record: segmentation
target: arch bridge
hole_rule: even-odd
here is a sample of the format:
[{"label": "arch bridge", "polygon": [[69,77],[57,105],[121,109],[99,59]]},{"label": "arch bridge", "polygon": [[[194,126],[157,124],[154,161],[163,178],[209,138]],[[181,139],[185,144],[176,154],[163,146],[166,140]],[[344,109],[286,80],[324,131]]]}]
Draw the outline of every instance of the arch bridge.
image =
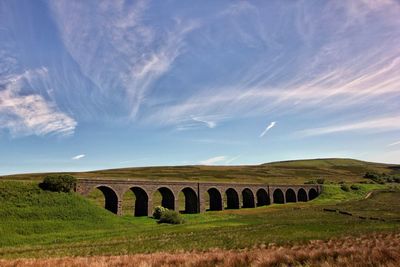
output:
[{"label": "arch bridge", "polygon": [[91,191],[98,188],[103,194],[105,199],[105,208],[114,213],[120,215],[122,214],[122,207],[123,197],[126,192],[131,191],[135,196],[134,210],[135,210],[134,216],[152,216],[153,196],[157,191],[162,195],[161,206],[174,210],[179,210],[179,195],[182,191],[185,199],[185,213],[201,213],[206,211],[206,205],[209,206],[209,210],[217,210],[247,208],[269,205],[273,203],[280,204],[284,204],[290,202],[306,202],[315,198],[322,192],[322,185],[278,185],[254,184],[194,182],[142,181],[132,180],[98,179],[78,179],[75,191],[87,197]]}]

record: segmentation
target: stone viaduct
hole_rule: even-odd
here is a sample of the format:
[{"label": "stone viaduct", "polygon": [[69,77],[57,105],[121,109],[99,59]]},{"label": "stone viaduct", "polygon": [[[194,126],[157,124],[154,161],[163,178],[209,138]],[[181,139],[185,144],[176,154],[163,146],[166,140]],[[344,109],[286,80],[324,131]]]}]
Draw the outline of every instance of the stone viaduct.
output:
[{"label": "stone viaduct", "polygon": [[[78,179],[75,191],[86,197],[93,190],[97,188],[103,193],[105,200],[105,208],[110,211],[121,216],[122,210],[121,208],[124,194],[130,189],[135,195],[135,216],[152,216],[153,196],[156,191],[160,192],[162,198],[161,205],[166,208],[179,211],[178,201],[179,192],[183,192],[185,199],[185,213],[197,213],[206,211],[206,203],[209,203],[209,210],[217,210],[247,208],[253,208],[257,206],[262,206],[274,203],[283,204],[289,202],[305,202],[314,199],[322,192],[322,185],[278,185],[256,184],[223,183],[209,182],[184,182],[150,181],[124,180],[106,179]],[[226,201],[224,201],[224,193],[226,196]]]}]

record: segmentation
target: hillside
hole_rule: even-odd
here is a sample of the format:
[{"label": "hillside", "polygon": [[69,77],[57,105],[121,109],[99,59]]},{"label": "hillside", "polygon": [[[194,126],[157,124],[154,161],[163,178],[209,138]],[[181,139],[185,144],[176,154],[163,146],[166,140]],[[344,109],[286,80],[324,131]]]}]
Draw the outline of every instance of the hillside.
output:
[{"label": "hillside", "polygon": [[[199,251],[218,248],[224,249],[252,248],[258,244],[282,244],[316,239],[321,240],[348,235],[359,235],[374,232],[391,232],[399,230],[399,191],[392,190],[388,191],[384,185],[360,185],[360,190],[345,192],[336,185],[326,185],[323,194],[315,200],[305,203],[296,203],[284,205],[273,205],[249,209],[229,210],[199,214],[183,214],[186,221],[183,225],[161,225],[151,218],[128,215],[119,217],[93,204],[88,200],[74,193],[61,193],[42,191],[35,182],[0,181],[0,258],[54,257],[59,256],[118,255],[169,251]],[[330,212],[324,212],[323,207],[331,207],[348,210],[357,215],[385,218],[385,221],[361,220],[355,216],[345,216]],[[366,200],[364,198],[368,191],[380,189],[378,193]],[[383,209],[376,208],[392,202]],[[350,200],[355,205],[350,205]],[[368,207],[374,207],[373,211]]]},{"label": "hillside", "polygon": [[0,247],[6,246],[14,246],[23,243],[23,244],[34,243],[34,244],[47,243],[47,240],[67,239],[78,230],[89,233],[94,232],[99,229],[107,229],[112,230],[116,223],[122,223],[118,218],[104,209],[94,205],[88,200],[76,194],[57,193],[41,190],[36,182],[24,182],[0,181],[0,218]]},{"label": "hillside", "polygon": [[[391,173],[400,173],[400,165],[376,163],[362,161],[351,159],[341,159],[334,158],[330,159],[322,159],[302,160],[275,162],[258,165],[230,166],[176,166],[154,167],[143,167],[101,170],[86,172],[69,173],[79,178],[104,178],[127,179],[150,180],[179,180],[202,181],[237,182],[272,183],[282,184],[299,183],[303,183],[309,180],[322,177],[327,181],[336,182],[346,181],[347,182],[359,182],[363,180],[363,176],[366,172]],[[45,174],[41,173],[35,174],[26,174],[3,176],[2,179],[13,180],[41,180]]]}]

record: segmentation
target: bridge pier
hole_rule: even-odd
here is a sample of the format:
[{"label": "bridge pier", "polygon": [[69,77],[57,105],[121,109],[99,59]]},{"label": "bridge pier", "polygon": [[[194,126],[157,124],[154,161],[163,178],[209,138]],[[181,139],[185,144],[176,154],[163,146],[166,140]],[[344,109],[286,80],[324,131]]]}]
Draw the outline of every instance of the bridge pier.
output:
[{"label": "bridge pier", "polygon": [[119,198],[117,202],[117,214],[118,216],[122,216],[122,199]]},{"label": "bridge pier", "polygon": [[152,197],[149,197],[148,200],[148,204],[147,215],[148,217],[152,217],[153,215],[153,201]]},{"label": "bridge pier", "polygon": [[174,203],[174,211],[179,212],[180,211],[179,208],[180,210],[179,203],[179,196],[178,194],[175,198]]}]

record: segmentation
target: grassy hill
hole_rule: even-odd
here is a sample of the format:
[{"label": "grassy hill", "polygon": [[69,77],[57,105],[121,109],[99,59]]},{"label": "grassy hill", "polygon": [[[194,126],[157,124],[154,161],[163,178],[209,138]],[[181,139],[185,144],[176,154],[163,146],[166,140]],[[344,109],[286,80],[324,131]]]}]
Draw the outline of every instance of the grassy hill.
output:
[{"label": "grassy hill", "polygon": [[70,235],[78,229],[82,231],[96,231],[96,229],[113,229],[116,223],[121,223],[118,218],[104,209],[94,205],[88,200],[76,194],[56,193],[43,190],[39,188],[38,183],[32,182],[24,182],[2,181],[0,185],[0,226],[0,247],[7,245],[17,245],[23,243],[47,243],[47,240],[68,239]]},{"label": "grassy hill", "polygon": [[[351,159],[343,159],[333,158],[331,159],[319,159],[286,161],[269,163],[258,165],[228,166],[176,166],[154,167],[142,167],[102,170],[83,172],[69,173],[79,178],[107,178],[126,179],[149,180],[176,180],[235,182],[274,183],[278,184],[303,183],[312,179],[319,178],[323,178],[327,181],[338,183],[342,181],[351,182],[359,182],[363,180],[363,175],[367,172],[374,172],[391,174],[396,173],[400,173],[400,165],[387,164],[367,162]],[[43,173],[36,173],[34,174],[21,174],[17,175],[3,176],[2,179],[19,180],[41,180],[45,174]]]},{"label": "grassy hill", "polygon": [[[25,174],[4,177],[0,184],[0,258],[41,257],[92,255],[118,255],[167,251],[200,251],[212,248],[231,249],[251,248],[258,245],[273,243],[282,244],[318,239],[325,240],[335,237],[350,235],[360,235],[379,232],[398,232],[400,228],[400,190],[394,188],[395,184],[360,184],[358,190],[343,191],[339,185],[325,184],[323,194],[311,202],[281,205],[277,204],[250,209],[229,210],[199,214],[183,214],[186,223],[182,225],[160,225],[153,219],[145,217],[133,217],[131,212],[119,217],[107,211],[92,201],[74,193],[60,193],[44,191],[39,188],[37,180],[41,180],[44,174]],[[397,173],[400,166],[365,162],[347,159],[318,159],[312,160],[278,162],[252,166],[195,166],[132,168],[73,173],[78,177],[102,178],[106,177],[119,178],[173,180],[212,180],[221,181],[283,183],[300,183],[316,177],[322,177],[331,182],[345,181],[350,182],[366,180],[362,177],[366,171]],[[355,216],[348,216],[330,212],[323,212],[324,207],[352,212]],[[385,220],[360,219],[358,216],[381,218]],[[372,190],[378,190],[367,199],[364,197]],[[132,205],[126,209],[132,211]],[[124,197],[124,203],[129,203]]]},{"label": "grassy hill", "polygon": [[[302,242],[306,240],[325,239],[347,235],[359,235],[374,232],[387,232],[398,231],[400,216],[399,191],[393,190],[387,192],[387,185],[364,184],[356,191],[345,192],[337,185],[327,185],[322,196],[310,202],[281,205],[277,204],[259,208],[221,211],[202,214],[184,214],[186,223],[181,225],[160,225],[150,218],[129,215],[118,217],[97,206],[75,193],[59,193],[43,191],[38,186],[38,182],[0,181],[0,258],[39,257],[89,255],[117,255],[133,253],[162,251],[203,250],[212,248],[231,249],[250,248],[256,245],[272,243],[283,244],[290,242]],[[386,221],[361,220],[357,217],[347,216],[322,211],[324,207],[332,207],[349,210],[355,214],[382,218]],[[362,200],[367,192],[376,189],[382,190],[367,200]],[[391,202],[383,209],[376,208]],[[350,207],[348,201],[354,202]],[[373,211],[366,207],[374,207]]]}]

